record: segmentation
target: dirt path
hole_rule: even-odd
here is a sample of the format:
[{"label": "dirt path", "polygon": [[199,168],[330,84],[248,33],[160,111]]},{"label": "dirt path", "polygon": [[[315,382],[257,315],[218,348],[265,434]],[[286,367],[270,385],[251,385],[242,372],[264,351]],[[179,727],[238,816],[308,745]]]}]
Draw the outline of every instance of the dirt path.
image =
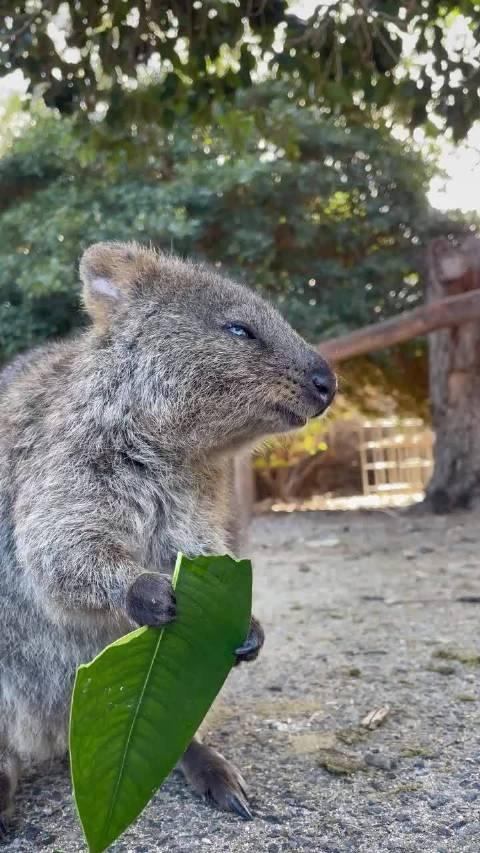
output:
[{"label": "dirt path", "polygon": [[[301,513],[260,517],[253,525],[251,550],[256,570],[256,611],[268,631],[267,645],[258,663],[234,672],[209,722],[212,740],[242,768],[252,790],[256,819],[249,824],[216,812],[194,798],[174,773],[135,828],[114,848],[119,853],[214,851],[220,853],[311,851],[318,853],[379,853],[398,851],[415,853],[480,852],[480,622],[479,516],[461,515],[445,519],[380,513]],[[82,851],[83,847],[70,800],[66,768],[53,768],[45,779],[38,775],[22,785],[14,837],[2,848],[6,851]],[[385,706],[391,710],[380,726],[371,732],[360,724],[368,712]]]}]

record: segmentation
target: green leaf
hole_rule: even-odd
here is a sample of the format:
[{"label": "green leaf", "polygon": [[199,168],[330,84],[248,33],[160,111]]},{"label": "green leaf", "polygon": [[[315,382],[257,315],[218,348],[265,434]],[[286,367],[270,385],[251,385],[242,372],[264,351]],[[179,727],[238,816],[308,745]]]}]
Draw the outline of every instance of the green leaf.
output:
[{"label": "green leaf", "polygon": [[74,685],[70,726],[70,756],[75,800],[90,852],[101,853],[134,821],[181,757],[224,682],[235,660],[234,650],[244,643],[250,624],[252,574],[250,561],[237,561],[228,556],[187,558],[179,554],[173,580],[177,602],[177,618],[163,629],[141,628],[112,644],[90,663],[79,667]]}]

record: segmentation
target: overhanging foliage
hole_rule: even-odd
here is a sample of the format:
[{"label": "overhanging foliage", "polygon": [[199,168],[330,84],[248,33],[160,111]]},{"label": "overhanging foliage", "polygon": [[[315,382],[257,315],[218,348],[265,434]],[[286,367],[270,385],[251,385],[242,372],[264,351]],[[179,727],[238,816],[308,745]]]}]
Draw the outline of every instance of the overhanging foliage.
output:
[{"label": "overhanging foliage", "polygon": [[[412,128],[423,124],[434,135],[446,126],[460,139],[480,116],[480,102],[477,95],[480,80],[478,34],[480,15],[478,5],[468,0],[403,0],[342,0],[317,4],[307,20],[297,16],[289,0],[217,0],[191,3],[180,0],[158,0],[154,3],[119,3],[113,0],[31,0],[27,3],[0,2],[0,55],[4,72],[20,69],[29,80],[31,92],[39,86],[46,103],[66,114],[105,115],[111,127],[153,120],[164,127],[173,125],[180,116],[193,116],[196,121],[207,121],[220,101],[226,103],[240,90],[248,89],[261,78],[274,79],[292,84],[307,103],[319,104],[326,113],[362,116],[362,111],[374,114],[386,107]],[[460,24],[454,44],[449,41],[449,27]]]}]

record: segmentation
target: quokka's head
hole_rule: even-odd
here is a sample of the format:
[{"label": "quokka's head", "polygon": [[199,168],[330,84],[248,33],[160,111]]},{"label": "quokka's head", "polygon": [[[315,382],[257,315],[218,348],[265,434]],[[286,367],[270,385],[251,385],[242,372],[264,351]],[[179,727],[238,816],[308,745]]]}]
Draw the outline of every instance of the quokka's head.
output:
[{"label": "quokka's head", "polygon": [[93,330],[102,348],[110,349],[117,365],[119,358],[125,360],[125,375],[131,386],[135,402],[134,411],[140,411],[152,423],[157,422],[165,441],[195,451],[235,448],[268,435],[301,427],[307,420],[323,413],[332,402],[336,389],[336,379],[328,364],[297,334],[275,309],[254,292],[219,275],[209,268],[156,252],[136,244],[99,243],[88,249],[81,258],[80,273],[83,281],[85,306],[93,321]]}]

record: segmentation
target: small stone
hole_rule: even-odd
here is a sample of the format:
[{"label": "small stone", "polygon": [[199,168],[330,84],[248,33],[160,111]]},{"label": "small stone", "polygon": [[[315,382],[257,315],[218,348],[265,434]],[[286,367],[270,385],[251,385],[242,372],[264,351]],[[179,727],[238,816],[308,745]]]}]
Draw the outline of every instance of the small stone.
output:
[{"label": "small stone", "polygon": [[361,721],[361,725],[366,728],[372,730],[383,724],[389,715],[391,710],[389,706],[386,705],[369,712]]},{"label": "small stone", "polygon": [[377,768],[381,770],[389,771],[394,769],[397,765],[397,761],[393,758],[383,755],[380,753],[371,752],[367,752],[364,756],[365,762],[370,766]]},{"label": "small stone", "polygon": [[449,798],[445,796],[440,795],[435,797],[429,798],[428,802],[431,808],[434,809],[441,808],[449,802]]},{"label": "small stone", "polygon": [[361,676],[361,670],[357,667],[353,666],[348,668],[347,667],[346,673],[349,677],[356,678],[362,677]]},{"label": "small stone", "polygon": [[381,806],[377,805],[372,805],[367,808],[367,813],[373,815],[377,816],[381,816],[384,814],[384,810]]},{"label": "small stone", "polygon": [[[474,841],[478,841],[480,830],[480,824],[478,820],[475,820],[462,827],[462,838],[465,838],[465,836],[469,836],[473,837]],[[478,845],[475,848],[475,853],[478,849]]]},{"label": "small stone", "polygon": [[340,543],[340,539],[336,536],[331,535],[322,539],[307,540],[305,544],[311,548],[330,548],[337,547]]},{"label": "small stone", "polygon": [[446,676],[453,675],[457,672],[455,666],[448,664],[440,664],[435,666],[433,665],[427,667],[428,670]]},{"label": "small stone", "polygon": [[477,792],[473,791],[474,792],[467,792],[463,794],[463,799],[467,802],[474,802],[479,798],[479,794]]},{"label": "small stone", "polygon": [[46,834],[44,835],[43,835],[41,840],[42,842],[42,846],[44,846],[51,845],[55,843],[57,839],[57,836],[53,834]]},{"label": "small stone", "polygon": [[379,595],[375,595],[365,594],[360,596],[361,601],[372,602],[384,602],[384,596]]},{"label": "small stone", "polygon": [[399,812],[395,814],[395,819],[400,822],[404,823],[409,822],[411,822],[412,818],[411,815],[405,812]]},{"label": "small stone", "polygon": [[448,647],[440,648],[433,652],[432,657],[439,658],[444,660],[457,661],[463,664],[474,665],[480,665],[480,652],[476,649],[447,646]]},{"label": "small stone", "polygon": [[331,773],[340,775],[345,774],[347,775],[358,771],[367,769],[364,758],[332,748],[320,750],[318,754],[319,764]]}]

